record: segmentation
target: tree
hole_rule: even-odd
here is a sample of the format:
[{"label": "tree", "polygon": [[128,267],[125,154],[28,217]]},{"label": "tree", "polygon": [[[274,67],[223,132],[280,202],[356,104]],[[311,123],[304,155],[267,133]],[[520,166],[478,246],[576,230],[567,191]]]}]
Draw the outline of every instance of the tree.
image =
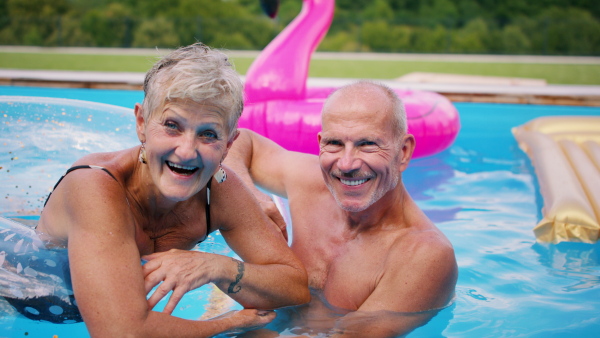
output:
[{"label": "tree", "polygon": [[485,53],[487,49],[486,43],[486,39],[489,35],[488,25],[482,18],[478,18],[468,22],[464,27],[453,32],[450,48],[450,52],[459,53]]},{"label": "tree", "polygon": [[133,30],[133,22],[131,19],[132,13],[131,9],[119,3],[110,3],[105,9],[95,9],[86,13],[82,19],[82,28],[85,33],[92,37],[94,46],[107,47],[129,47]]},{"label": "tree", "polygon": [[175,31],[175,28],[172,21],[162,17],[142,21],[135,31],[134,35],[133,44],[134,47],[151,47],[174,48],[178,47],[180,44],[179,39]]}]

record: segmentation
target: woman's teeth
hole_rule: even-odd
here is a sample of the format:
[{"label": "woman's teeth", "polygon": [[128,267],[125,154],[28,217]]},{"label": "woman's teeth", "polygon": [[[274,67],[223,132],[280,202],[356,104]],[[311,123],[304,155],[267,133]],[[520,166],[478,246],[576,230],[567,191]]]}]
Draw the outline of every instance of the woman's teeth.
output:
[{"label": "woman's teeth", "polygon": [[166,161],[167,166],[173,171],[179,174],[187,175],[191,175],[199,169],[198,167],[190,166],[185,166],[176,164],[169,161]]}]

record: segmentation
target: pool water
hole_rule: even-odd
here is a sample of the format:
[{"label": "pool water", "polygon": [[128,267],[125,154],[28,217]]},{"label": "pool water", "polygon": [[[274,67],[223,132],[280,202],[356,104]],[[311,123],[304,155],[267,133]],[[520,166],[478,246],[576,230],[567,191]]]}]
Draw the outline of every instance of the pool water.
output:
[{"label": "pool water", "polygon": [[[600,331],[600,244],[564,243],[554,245],[537,243],[532,230],[541,217],[542,200],[533,169],[527,156],[519,149],[509,129],[539,116],[556,115],[600,115],[600,108],[498,104],[456,103],[461,119],[462,128],[456,141],[449,149],[437,155],[412,161],[403,178],[409,192],[420,206],[453,243],[459,267],[459,276],[454,304],[442,311],[427,324],[411,333],[408,337],[597,337]],[[84,118],[75,122],[98,130],[98,135],[88,137],[95,141],[80,149],[68,150],[73,141],[56,141],[55,137],[69,138],[69,133],[47,136],[44,144],[65,143],[64,148],[50,149],[52,155],[42,154],[37,162],[49,165],[36,167],[28,166],[26,156],[36,156],[34,149],[26,146],[35,135],[22,136],[28,128],[15,128],[36,121],[25,116],[17,117],[2,110],[0,114],[0,216],[35,218],[41,201],[69,163],[64,154],[78,158],[81,152],[94,151],[111,141],[112,147],[133,144],[137,141],[133,127],[133,114],[129,118],[119,111],[110,115],[94,114],[90,123]],[[129,107],[142,100],[142,92],[11,87],[0,87],[0,94],[74,98]],[[86,336],[85,326],[81,324],[52,324],[32,321],[17,315],[0,318],[0,325],[6,329],[0,336],[19,337],[30,335]],[[209,285],[185,297],[173,315],[196,320],[207,312],[240,307],[223,296],[216,301]],[[201,248],[232,254],[217,233]],[[76,123],[60,114],[55,119],[55,123]]]}]

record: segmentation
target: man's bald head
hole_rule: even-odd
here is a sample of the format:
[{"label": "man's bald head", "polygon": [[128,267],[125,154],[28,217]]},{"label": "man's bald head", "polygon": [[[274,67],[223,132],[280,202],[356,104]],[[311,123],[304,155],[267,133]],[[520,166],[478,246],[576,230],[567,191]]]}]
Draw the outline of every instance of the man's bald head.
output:
[{"label": "man's bald head", "polygon": [[323,107],[323,115],[327,114],[331,104],[335,104],[335,101],[349,98],[356,99],[373,99],[379,96],[388,101],[387,108],[385,113],[393,115],[392,122],[394,131],[398,136],[402,136],[407,133],[406,113],[403,103],[394,90],[384,84],[363,80],[342,87],[333,92],[326,101]]}]

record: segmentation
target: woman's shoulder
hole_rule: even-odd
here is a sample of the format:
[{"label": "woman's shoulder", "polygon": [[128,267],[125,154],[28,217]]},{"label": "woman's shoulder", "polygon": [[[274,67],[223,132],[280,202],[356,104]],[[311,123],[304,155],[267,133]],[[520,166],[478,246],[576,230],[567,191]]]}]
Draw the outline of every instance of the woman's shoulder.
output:
[{"label": "woman's shoulder", "polygon": [[230,168],[225,165],[221,165],[226,174],[226,179],[221,183],[217,182],[215,179],[211,178],[211,194],[215,197],[211,196],[211,201],[213,200],[217,201],[219,199],[224,198],[231,201],[231,198],[244,198],[246,194],[252,195],[251,193],[247,188],[245,184],[236,172]]},{"label": "woman's shoulder", "polygon": [[104,169],[110,173],[113,177],[119,181],[123,180],[132,172],[137,159],[137,155],[140,147],[134,147],[128,149],[112,152],[93,153],[84,156],[73,163],[72,167],[86,166],[99,167]]},{"label": "woman's shoulder", "polygon": [[128,160],[135,148],[120,151],[103,153],[95,153],[87,155],[77,160],[57,182],[47,200],[44,212],[48,209],[52,209],[53,205],[75,205],[82,204],[91,199],[106,199],[109,201],[115,201],[119,199],[126,198],[123,189],[126,176],[133,166],[132,161]]},{"label": "woman's shoulder", "polygon": [[117,163],[121,157],[126,156],[126,152],[117,152],[113,153],[105,153],[89,154],[76,161],[66,173],[57,182],[47,200],[42,213],[38,227],[43,232],[53,237],[67,240],[70,226],[90,217],[94,217],[95,212],[101,205],[104,213],[108,215],[127,215],[127,198],[124,192],[122,182],[123,170]]}]

